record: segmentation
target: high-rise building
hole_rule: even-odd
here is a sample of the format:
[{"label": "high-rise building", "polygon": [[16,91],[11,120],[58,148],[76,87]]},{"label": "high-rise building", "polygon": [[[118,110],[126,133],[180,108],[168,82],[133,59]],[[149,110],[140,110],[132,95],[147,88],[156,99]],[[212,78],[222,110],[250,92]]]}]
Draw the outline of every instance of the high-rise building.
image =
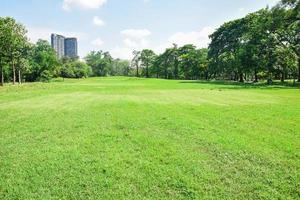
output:
[{"label": "high-rise building", "polygon": [[65,37],[61,35],[55,34],[51,34],[51,43],[52,47],[56,52],[59,58],[60,58],[64,57],[65,53]]},{"label": "high-rise building", "polygon": [[74,58],[78,57],[77,46],[77,38],[66,38],[65,41],[65,45],[64,43],[65,49],[65,56],[70,58]]},{"label": "high-rise building", "polygon": [[76,38],[67,38],[61,35],[55,34],[51,34],[51,43],[52,47],[56,52],[58,57],[61,58],[66,57],[73,58],[77,58],[78,56],[78,51],[77,49],[78,47]]}]

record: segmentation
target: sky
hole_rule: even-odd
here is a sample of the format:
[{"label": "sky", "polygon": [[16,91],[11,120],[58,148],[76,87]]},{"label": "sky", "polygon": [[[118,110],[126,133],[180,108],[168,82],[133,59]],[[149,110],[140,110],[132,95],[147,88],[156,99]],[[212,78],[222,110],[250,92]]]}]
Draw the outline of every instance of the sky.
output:
[{"label": "sky", "polygon": [[157,53],[161,53],[166,48],[170,47],[174,43],[180,45],[189,44],[193,44],[199,48],[207,47],[210,41],[208,36],[217,28],[225,22],[242,17],[267,6],[273,6],[279,1],[275,0],[165,0],[1,0],[0,5],[0,17],[8,16],[13,17],[19,22],[25,25],[28,31],[28,36],[31,42],[35,42],[39,39],[44,39],[50,41],[50,37],[51,33],[63,34],[67,37],[77,37],[79,55],[82,59],[92,50],[99,51],[97,50],[109,51],[114,58],[131,59],[133,50],[140,50],[146,48],[152,49]]}]

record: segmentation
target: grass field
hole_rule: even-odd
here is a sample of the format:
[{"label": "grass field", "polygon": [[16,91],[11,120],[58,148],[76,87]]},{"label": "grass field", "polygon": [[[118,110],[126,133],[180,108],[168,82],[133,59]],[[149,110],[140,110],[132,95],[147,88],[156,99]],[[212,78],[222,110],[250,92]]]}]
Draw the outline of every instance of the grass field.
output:
[{"label": "grass field", "polygon": [[66,80],[62,82],[24,84],[20,86],[7,86],[0,89],[0,199],[300,199],[300,89],[277,86],[270,87],[201,82],[127,78],[116,78],[95,78],[83,80]]}]

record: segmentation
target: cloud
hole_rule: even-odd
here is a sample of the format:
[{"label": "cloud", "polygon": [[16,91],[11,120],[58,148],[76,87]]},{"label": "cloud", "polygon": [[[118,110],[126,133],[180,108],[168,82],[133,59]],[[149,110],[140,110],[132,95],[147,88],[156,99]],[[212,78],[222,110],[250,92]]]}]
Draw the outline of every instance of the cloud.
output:
[{"label": "cloud", "polygon": [[104,44],[103,40],[100,38],[98,38],[91,42],[92,45],[100,47],[101,46]]},{"label": "cloud", "polygon": [[246,9],[242,7],[238,9],[240,13],[241,12],[246,11],[244,10]]},{"label": "cloud", "polygon": [[180,32],[176,33],[169,37],[168,42],[170,44],[176,43],[177,44],[180,46],[187,44],[193,44],[198,47],[200,48],[205,47],[207,47],[210,41],[209,36],[211,34],[215,31],[214,30],[212,27],[206,27],[198,31],[184,32]]},{"label": "cloud", "polygon": [[131,48],[137,50],[141,49],[141,48],[149,46],[149,41],[146,39],[135,40],[130,38],[125,38],[123,41],[123,43],[126,47]]},{"label": "cloud", "polygon": [[149,30],[145,29],[128,29],[121,31],[121,33],[123,36],[137,39],[141,39],[145,37],[147,37],[151,35],[151,32]]},{"label": "cloud", "polygon": [[118,58],[125,59],[131,59],[132,57],[132,52],[135,50],[141,50],[145,48],[149,48],[149,43],[148,38],[151,34],[150,30],[144,29],[128,29],[121,31],[121,35],[123,38],[121,47],[120,45],[115,47],[111,52],[113,56]]},{"label": "cloud", "polygon": [[93,19],[93,24],[100,27],[105,25],[105,22],[97,16],[96,15]]},{"label": "cloud", "polygon": [[133,49],[127,47],[123,47],[117,46],[109,52],[111,52],[111,55],[113,55],[113,57],[122,59],[131,60],[133,56]]},{"label": "cloud", "polygon": [[156,53],[163,53],[167,47],[168,48],[169,48],[173,46],[173,44],[177,44],[178,46],[182,46],[188,44],[192,44],[196,46],[198,48],[207,48],[210,42],[209,35],[213,33],[215,29],[211,27],[204,27],[198,31],[182,32],[178,32],[173,34],[167,39],[166,43],[165,43],[153,48]]},{"label": "cloud", "polygon": [[107,1],[108,0],[64,0],[62,8],[67,11],[71,10],[72,8],[76,8],[88,10],[93,9],[97,9],[104,5]]},{"label": "cloud", "polygon": [[42,39],[50,41],[51,37],[51,34],[54,33],[63,35],[67,37],[75,37],[79,40],[78,41],[86,40],[87,38],[87,34],[80,32],[74,32],[61,30],[51,29],[53,28],[37,27],[28,27],[28,31],[27,35],[30,40],[30,41],[34,43],[38,41],[38,39]]},{"label": "cloud", "polygon": [[156,46],[151,44],[148,37],[152,34],[148,29],[128,29],[121,32],[121,34],[124,38],[121,46],[117,46],[111,51],[113,56],[124,59],[132,59],[133,55],[132,54],[133,50],[141,50],[147,48],[153,49],[157,53],[163,53],[166,48],[172,47],[174,43],[181,46],[188,44],[192,44],[199,48],[207,48],[210,42],[209,35],[213,33],[215,29],[211,27],[205,27],[197,31],[183,32],[178,32],[171,35],[167,38],[166,42],[160,45]]}]

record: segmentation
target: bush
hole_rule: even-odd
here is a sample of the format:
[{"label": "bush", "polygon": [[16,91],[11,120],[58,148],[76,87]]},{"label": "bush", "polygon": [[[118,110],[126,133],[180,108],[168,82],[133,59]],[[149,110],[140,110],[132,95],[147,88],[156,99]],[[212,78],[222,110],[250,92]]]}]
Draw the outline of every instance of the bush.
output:
[{"label": "bush", "polygon": [[71,61],[66,63],[65,63],[61,69],[61,73],[60,73],[63,78],[84,78],[90,76],[92,71],[90,65],[89,67],[86,63],[79,61]]},{"label": "bush", "polygon": [[42,72],[40,77],[40,81],[45,82],[49,82],[52,78],[53,77],[51,72],[47,70],[46,70]]}]

